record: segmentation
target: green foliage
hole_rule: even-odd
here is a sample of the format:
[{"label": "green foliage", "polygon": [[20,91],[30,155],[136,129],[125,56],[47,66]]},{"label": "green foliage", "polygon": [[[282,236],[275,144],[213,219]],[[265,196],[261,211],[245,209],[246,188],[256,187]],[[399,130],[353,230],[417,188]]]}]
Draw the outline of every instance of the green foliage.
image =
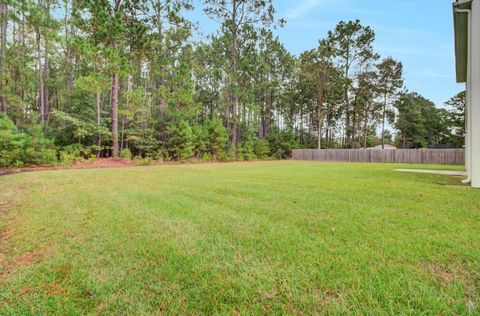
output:
[{"label": "green foliage", "polygon": [[121,158],[128,160],[131,160],[132,159],[132,155],[131,151],[127,148],[126,148],[122,150],[121,154]]},{"label": "green foliage", "polygon": [[292,151],[295,148],[299,148],[299,145],[296,140],[293,132],[289,130],[285,130],[283,131],[277,131],[271,134],[268,139],[269,143],[270,151],[272,157],[278,159],[287,159],[291,157]]},{"label": "green foliage", "polygon": [[270,153],[270,150],[269,143],[267,140],[263,139],[259,139],[255,142],[254,147],[254,154],[260,159],[264,159],[268,157]]},{"label": "green foliage", "polygon": [[92,149],[91,147],[87,147],[80,144],[73,144],[64,147],[59,151],[60,161],[65,165],[70,165],[78,161],[81,161],[85,159],[89,159],[91,157],[92,153]]},{"label": "green foliage", "polygon": [[0,167],[19,167],[27,165],[33,165],[52,164],[57,161],[56,152],[53,142],[44,137],[41,125],[31,124],[26,130],[20,131],[16,128],[12,121],[6,117],[0,115],[0,143]]},{"label": "green foliage", "polygon": [[24,164],[26,159],[25,154],[25,146],[27,135],[17,131],[15,126],[12,121],[4,117],[0,117],[0,137],[2,140],[0,143],[0,166],[5,167],[18,167]]},{"label": "green foliage", "polygon": [[205,133],[201,126],[197,124],[194,124],[192,128],[192,139],[194,156],[198,159],[200,159],[205,151],[206,150]]},{"label": "green foliage", "polygon": [[77,79],[75,83],[76,87],[89,93],[94,94],[100,93],[108,89],[110,82],[104,77],[98,75],[100,74],[93,74],[91,75],[82,77]]},{"label": "green foliage", "polygon": [[251,160],[255,160],[257,157],[254,146],[253,142],[249,140],[247,140],[240,145],[238,149],[239,153],[237,158],[240,160],[251,161]]},{"label": "green foliage", "polygon": [[464,133],[465,135],[465,112],[466,94],[464,90],[456,95],[451,98],[451,99],[445,103],[449,110],[447,113],[447,122],[446,122],[451,129],[451,137],[450,142],[454,144],[459,148],[463,147],[465,140]]},{"label": "green foliage", "polygon": [[227,130],[219,117],[215,117],[205,122],[205,146],[208,153],[215,159],[226,160],[225,150],[228,137]]},{"label": "green foliage", "polygon": [[[0,101],[4,97],[8,104],[6,109],[1,108],[14,123],[18,132],[7,132],[13,143],[27,143],[35,137],[35,142],[50,138],[59,150],[56,154],[66,164],[92,156],[107,157],[117,152],[116,139],[120,150],[128,148],[127,157],[138,156],[177,161],[193,159],[230,161],[289,157],[292,148],[313,148],[320,145],[325,148],[357,147],[377,143],[379,126],[385,125],[408,130],[406,146],[419,147],[435,143],[452,143],[462,147],[463,138],[461,98],[456,98],[448,112],[435,111],[429,106],[421,112],[424,122],[409,121],[407,117],[418,112],[415,105],[407,102],[397,125],[392,105],[403,88],[402,63],[391,57],[381,59],[374,49],[375,33],[373,28],[358,21],[340,21],[314,49],[303,52],[297,57],[288,51],[273,29],[285,22],[276,18],[274,1],[238,0],[204,0],[202,7],[207,15],[221,23],[218,31],[205,40],[193,40],[194,29],[185,12],[194,9],[192,0],[144,1],[68,1],[64,4],[43,0],[39,2],[7,1],[8,13],[7,30],[11,36],[0,37],[6,48],[5,55],[0,57]],[[35,149],[31,150],[21,145],[1,155],[5,165],[33,164],[54,159],[53,151]],[[118,99],[111,91],[118,87]],[[28,150],[29,158],[19,157]],[[38,120],[44,125],[36,128]]]},{"label": "green foliage", "polygon": [[67,151],[60,151],[59,154],[60,158],[60,162],[64,165],[69,166],[73,164],[75,162],[80,160],[81,158]]},{"label": "green foliage", "polygon": [[174,160],[181,161],[189,159],[193,157],[194,153],[194,137],[192,129],[187,121],[181,117],[180,113],[172,112],[170,119],[169,124],[167,128],[168,139],[167,144],[170,157]]},{"label": "green foliage", "polygon": [[204,161],[212,161],[213,159],[212,155],[208,152],[204,153],[203,152],[202,159]]},{"label": "green foliage", "polygon": [[135,165],[138,166],[149,166],[153,164],[153,158],[148,156],[144,158],[140,156],[135,156],[133,159]]},{"label": "green foliage", "polygon": [[451,135],[452,131],[449,122],[449,112],[444,109],[435,108],[435,104],[416,93],[404,93],[395,104],[398,114],[395,126],[399,132],[396,141],[397,146],[404,148],[421,148],[430,145],[448,144],[451,140]]},{"label": "green foliage", "polygon": [[70,114],[61,111],[55,110],[53,114],[56,120],[57,127],[57,131],[64,133],[59,135],[59,139],[63,138],[67,134],[72,135],[73,140],[76,140],[80,144],[87,139],[95,139],[98,135],[104,139],[111,139],[111,132],[104,126],[98,126],[93,120]]}]

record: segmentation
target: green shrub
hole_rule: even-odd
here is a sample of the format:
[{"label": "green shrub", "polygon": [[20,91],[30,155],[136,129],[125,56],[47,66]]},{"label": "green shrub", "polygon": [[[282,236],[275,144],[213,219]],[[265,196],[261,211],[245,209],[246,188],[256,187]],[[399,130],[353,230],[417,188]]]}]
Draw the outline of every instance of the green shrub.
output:
[{"label": "green shrub", "polygon": [[254,147],[253,150],[254,154],[260,159],[266,159],[269,155],[270,151],[269,144],[266,140],[262,139],[258,139],[255,143],[253,147]]},{"label": "green shrub", "polygon": [[164,159],[164,153],[162,149],[158,149],[154,154],[153,159],[159,161],[163,161]]},{"label": "green shrub", "polygon": [[295,148],[299,148],[299,145],[296,140],[293,131],[289,130],[283,131],[275,131],[270,134],[268,138],[270,150],[270,154],[272,158],[279,159],[287,159],[291,157],[292,149]]},{"label": "green shrub", "polygon": [[228,138],[228,134],[227,130],[223,124],[222,120],[218,117],[215,117],[205,123],[205,150],[212,155],[212,159],[222,161],[226,161],[226,155],[225,151],[226,145]]},{"label": "green shrub", "polygon": [[90,158],[91,154],[90,149],[79,144],[70,144],[72,145],[65,146],[62,151],[59,152],[60,160],[62,164],[67,165],[71,165],[76,162],[83,161],[85,157],[86,158]]},{"label": "green shrub", "polygon": [[251,141],[247,141],[245,142],[244,142],[241,148],[242,150],[242,156],[243,160],[248,161],[253,160],[257,158],[255,153],[254,150],[254,146]]},{"label": "green shrub", "polygon": [[143,165],[143,158],[140,156],[135,156],[133,159],[134,163],[136,166],[140,166]]},{"label": "green shrub", "polygon": [[153,164],[153,158],[148,156],[144,158],[143,158],[140,156],[135,156],[133,160],[136,166],[149,166]]},{"label": "green shrub", "polygon": [[33,124],[27,129],[23,131],[19,131],[11,120],[4,116],[0,115],[0,167],[19,167],[27,165],[55,164],[57,160],[56,151],[52,141],[46,138],[43,133],[43,126]]},{"label": "green shrub", "polygon": [[218,154],[214,156],[214,159],[218,161],[224,162],[228,161],[228,156],[226,151],[222,151],[218,153],[216,153]]},{"label": "green shrub", "polygon": [[172,125],[167,128],[170,137],[168,142],[171,156],[174,160],[178,160],[182,161],[191,158],[194,154],[194,146],[192,141],[193,137],[192,130],[187,121],[181,120]]},{"label": "green shrub", "polygon": [[163,161],[169,162],[173,160],[172,159],[168,154],[164,156]]},{"label": "green shrub", "polygon": [[132,159],[132,155],[131,151],[127,148],[125,149],[123,149],[121,153],[121,158],[128,160],[131,160]]},{"label": "green shrub", "polygon": [[66,151],[60,151],[60,153],[59,154],[61,163],[65,165],[71,165],[76,161],[77,157],[74,155]]},{"label": "green shrub", "polygon": [[153,158],[148,156],[144,158],[143,161],[143,162],[145,166],[149,166],[153,164]]},{"label": "green shrub", "polygon": [[210,161],[214,160],[212,155],[210,154],[212,153],[207,153],[209,152],[205,153],[202,156],[202,160],[205,161]]},{"label": "green shrub", "polygon": [[198,159],[202,159],[202,153],[204,153],[206,149],[206,145],[205,140],[206,137],[205,132],[198,124],[194,124],[192,127],[192,138],[194,157]]}]

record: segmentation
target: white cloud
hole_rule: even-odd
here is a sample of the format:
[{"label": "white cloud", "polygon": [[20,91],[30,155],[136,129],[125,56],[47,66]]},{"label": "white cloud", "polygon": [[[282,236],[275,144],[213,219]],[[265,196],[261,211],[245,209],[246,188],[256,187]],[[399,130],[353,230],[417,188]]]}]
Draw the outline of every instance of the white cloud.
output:
[{"label": "white cloud", "polygon": [[292,8],[288,11],[286,13],[286,17],[292,19],[298,18],[305,13],[310,10],[318,6],[321,2],[321,0],[301,0],[297,6]]}]

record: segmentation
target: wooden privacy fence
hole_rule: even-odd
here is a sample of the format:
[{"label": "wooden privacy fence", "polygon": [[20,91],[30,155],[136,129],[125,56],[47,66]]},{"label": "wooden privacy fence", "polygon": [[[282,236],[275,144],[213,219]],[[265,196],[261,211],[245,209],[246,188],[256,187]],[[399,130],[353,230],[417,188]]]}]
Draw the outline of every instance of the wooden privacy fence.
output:
[{"label": "wooden privacy fence", "polygon": [[362,162],[385,163],[407,163],[430,164],[447,164],[464,165],[465,157],[464,149],[376,149],[324,149],[320,150],[316,149],[294,149],[292,155],[293,160],[325,161],[340,162]]}]

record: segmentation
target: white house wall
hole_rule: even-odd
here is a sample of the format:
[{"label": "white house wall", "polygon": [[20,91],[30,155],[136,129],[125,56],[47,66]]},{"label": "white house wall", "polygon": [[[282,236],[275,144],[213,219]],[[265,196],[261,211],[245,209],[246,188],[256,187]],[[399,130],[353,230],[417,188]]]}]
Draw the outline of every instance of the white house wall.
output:
[{"label": "white house wall", "polygon": [[470,70],[471,71],[469,89],[471,103],[469,119],[470,124],[469,128],[471,133],[470,145],[471,143],[470,152],[471,152],[470,159],[472,187],[476,188],[480,188],[480,0],[474,0],[472,3],[471,47]]}]

